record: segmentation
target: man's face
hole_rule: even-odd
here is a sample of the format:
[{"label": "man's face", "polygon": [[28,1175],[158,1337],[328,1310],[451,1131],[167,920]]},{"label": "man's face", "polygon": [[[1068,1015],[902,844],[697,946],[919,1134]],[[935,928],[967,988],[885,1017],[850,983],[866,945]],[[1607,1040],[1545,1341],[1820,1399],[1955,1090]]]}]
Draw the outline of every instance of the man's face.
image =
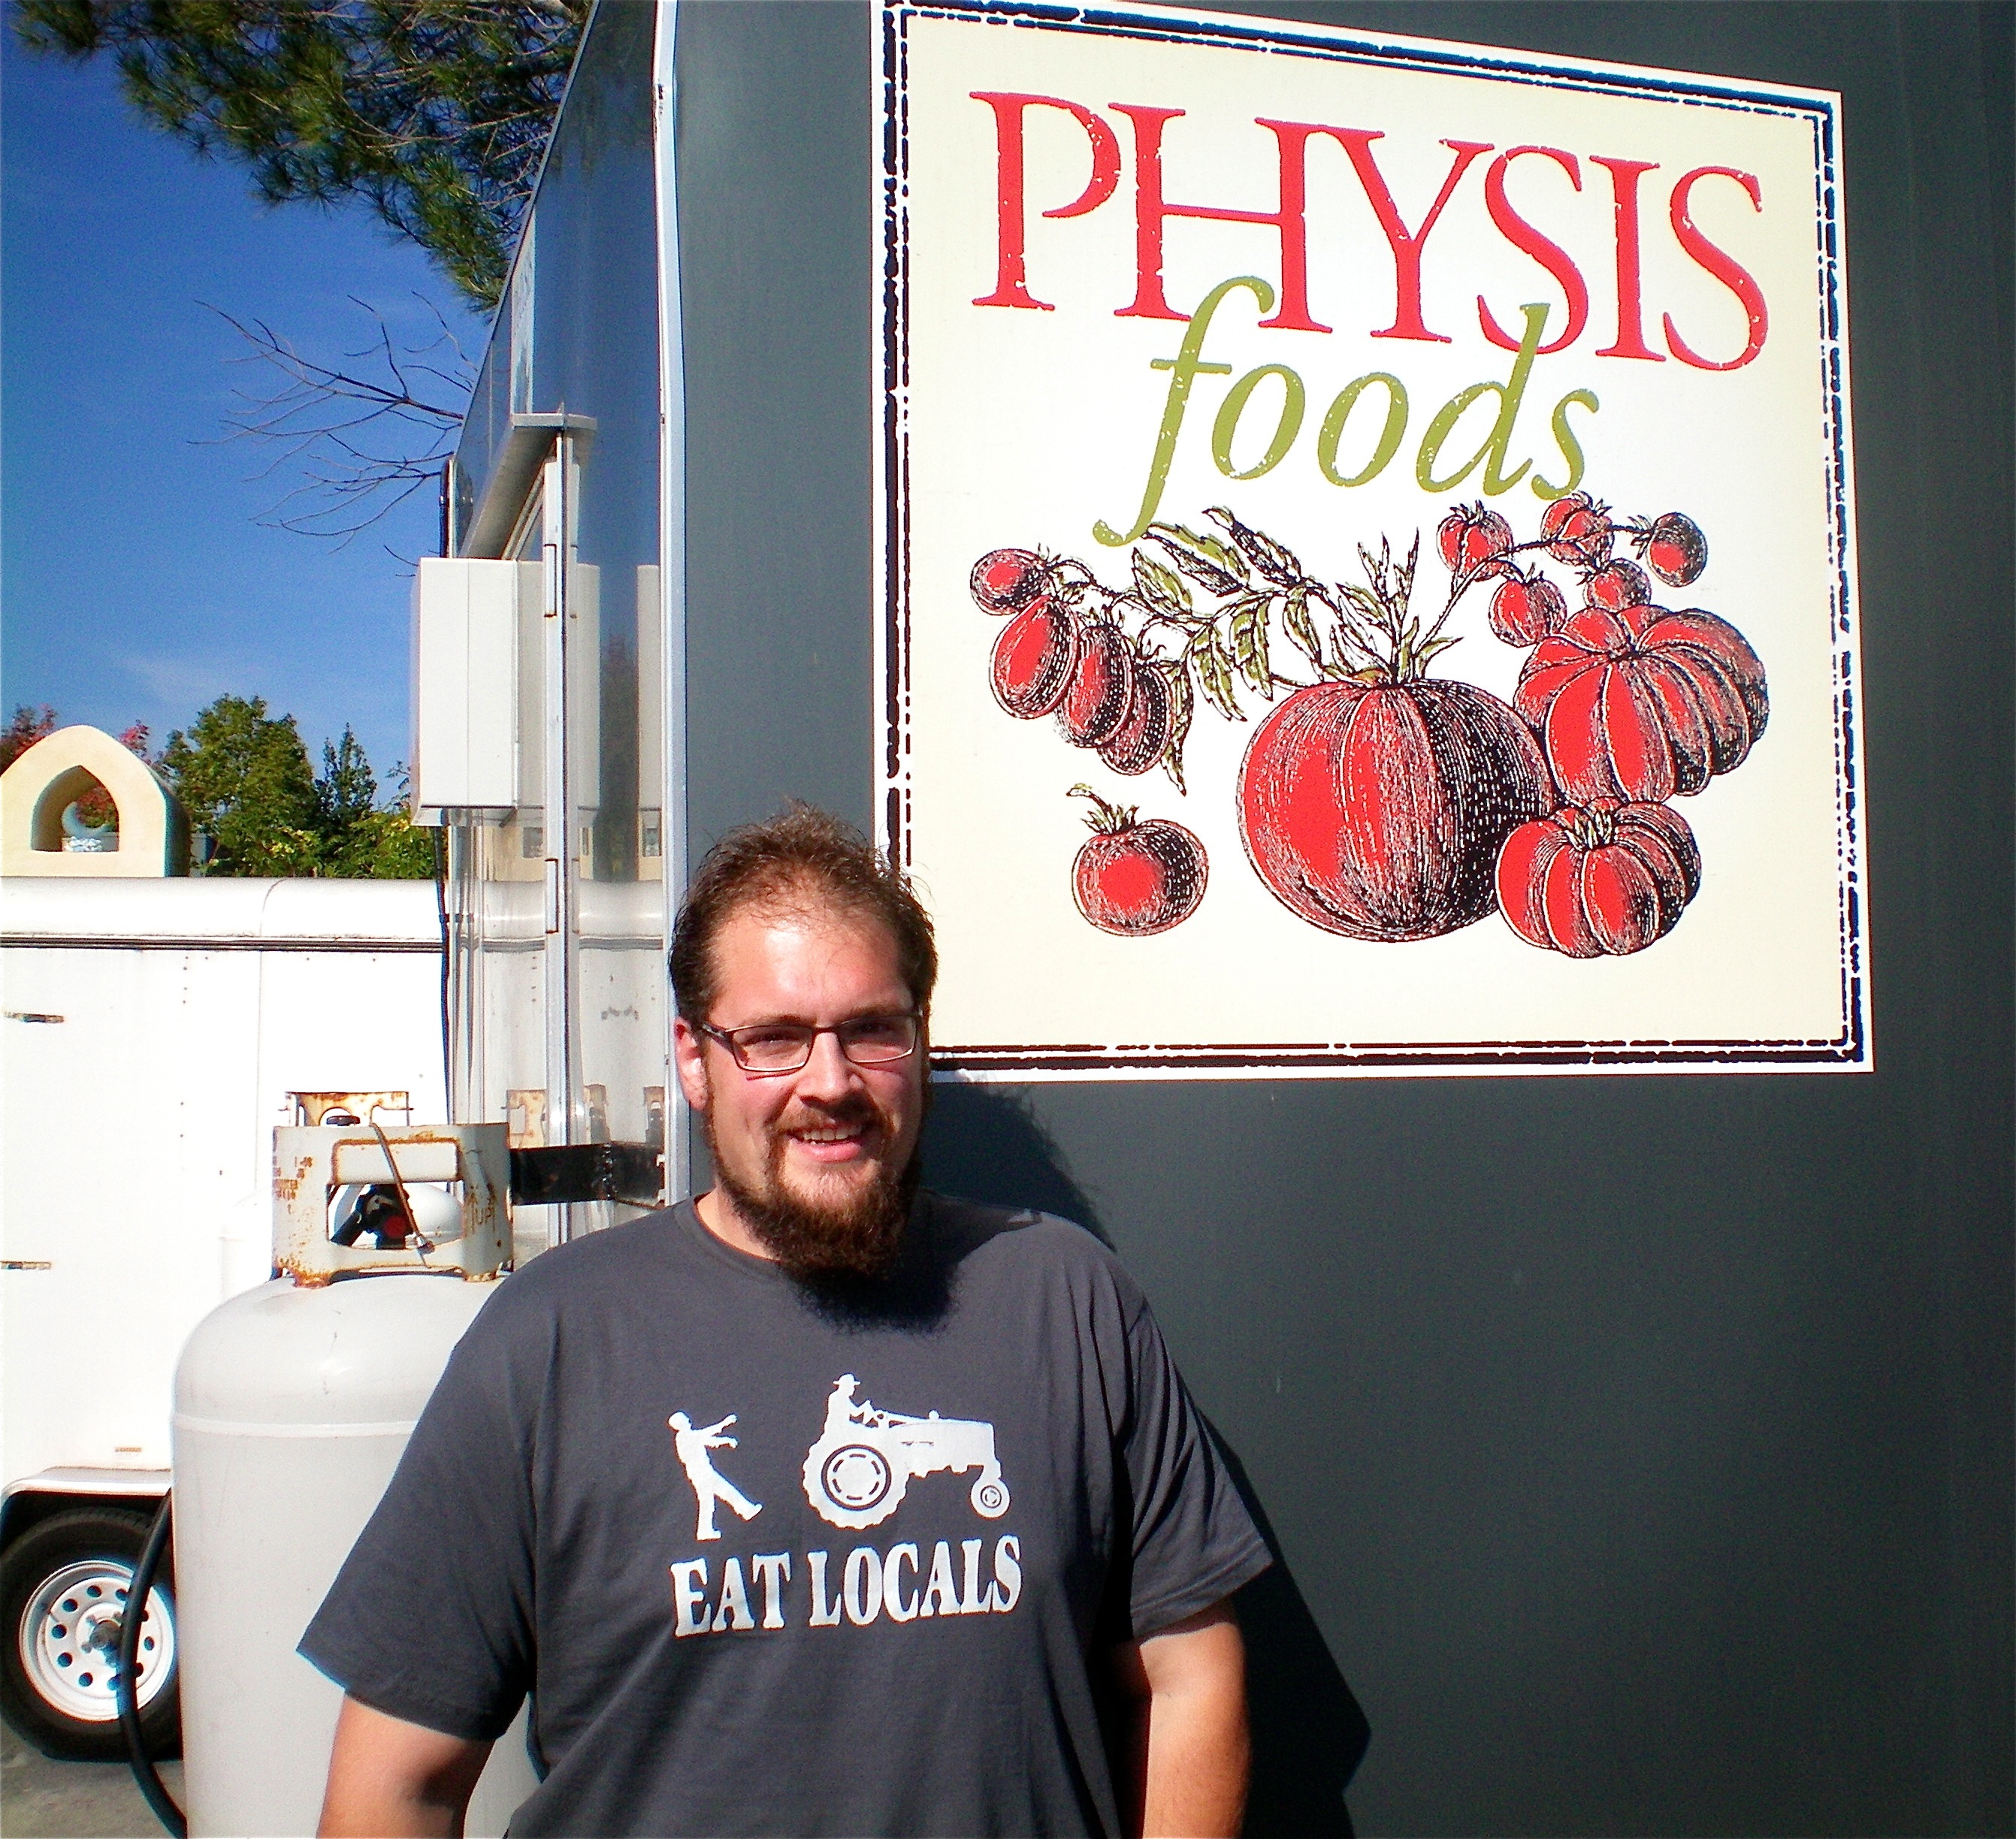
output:
[{"label": "man's face", "polygon": [[[816,1035],[807,1065],[794,1072],[765,1075],[743,1071],[727,1049],[680,1020],[677,1024],[679,1074],[689,1102],[704,1115],[722,1194],[745,1225],[787,1267],[803,1272],[882,1269],[894,1254],[900,1235],[924,1107],[925,1044],[901,1061],[862,1067],[846,1058],[834,1034]],[[801,906],[744,908],[729,915],[712,941],[716,992],[707,1022],[724,1031],[779,1021],[827,1027],[860,1018],[908,1013],[915,1004],[900,971],[895,940],[880,920],[860,912],[817,912],[810,899]]]}]

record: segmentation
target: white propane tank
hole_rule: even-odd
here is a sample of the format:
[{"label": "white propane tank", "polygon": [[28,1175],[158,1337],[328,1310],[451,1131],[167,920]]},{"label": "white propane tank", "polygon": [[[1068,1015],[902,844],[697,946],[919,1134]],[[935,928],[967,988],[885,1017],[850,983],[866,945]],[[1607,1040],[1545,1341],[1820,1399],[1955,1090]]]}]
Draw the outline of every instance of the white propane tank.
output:
[{"label": "white propane tank", "polygon": [[[495,1287],[441,1272],[360,1276],[315,1287],[277,1279],[226,1301],[200,1323],[184,1348],[176,1377],[174,1420],[174,1527],[189,1829],[198,1839],[284,1839],[315,1833],[341,1692],[293,1650],[387,1484],[452,1349]],[[524,1750],[524,1715],[495,1747],[470,1810],[466,1833],[495,1839],[536,1783]]]}]

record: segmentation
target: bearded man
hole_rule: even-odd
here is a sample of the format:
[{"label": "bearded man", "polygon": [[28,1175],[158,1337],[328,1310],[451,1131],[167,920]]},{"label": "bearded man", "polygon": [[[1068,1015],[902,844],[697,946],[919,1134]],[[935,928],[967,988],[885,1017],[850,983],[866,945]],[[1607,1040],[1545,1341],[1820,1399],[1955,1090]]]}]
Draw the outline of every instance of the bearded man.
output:
[{"label": "bearded man", "polygon": [[947,1200],[917,1188],[936,954],[929,918],[898,873],[845,825],[803,806],[726,837],[704,862],[681,911],[671,955],[679,1078],[712,1150],[715,1186],[694,1200],[558,1247],[504,1283],[457,1348],[386,1495],[301,1644],[304,1654],[346,1688],[321,1828],[324,1834],[454,1834],[489,1747],[531,1693],[530,1741],[542,1783],[513,1819],[513,1834],[999,1835],[1236,1833],[1247,1766],[1242,1649],[1228,1597],[1269,1562],[1135,1286],[1097,1241],[1064,1222]]}]

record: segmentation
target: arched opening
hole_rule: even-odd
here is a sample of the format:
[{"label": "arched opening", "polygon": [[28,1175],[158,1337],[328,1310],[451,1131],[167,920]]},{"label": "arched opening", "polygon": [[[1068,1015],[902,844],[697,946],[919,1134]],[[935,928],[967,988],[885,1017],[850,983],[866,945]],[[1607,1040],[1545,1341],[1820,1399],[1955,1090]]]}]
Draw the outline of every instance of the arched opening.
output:
[{"label": "arched opening", "polygon": [[56,776],[38,797],[31,823],[31,844],[35,851],[48,853],[108,853],[119,849],[119,808],[115,798],[100,779],[86,768],[77,765]]}]

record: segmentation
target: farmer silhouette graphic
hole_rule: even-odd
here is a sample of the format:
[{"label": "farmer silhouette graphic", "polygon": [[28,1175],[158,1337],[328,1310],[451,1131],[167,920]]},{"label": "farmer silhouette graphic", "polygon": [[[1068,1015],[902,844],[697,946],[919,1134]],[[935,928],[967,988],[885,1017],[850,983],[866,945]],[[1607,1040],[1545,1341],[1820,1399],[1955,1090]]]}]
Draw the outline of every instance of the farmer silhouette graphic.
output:
[{"label": "farmer silhouette graphic", "polygon": [[697,1497],[697,1539],[702,1542],[718,1540],[721,1535],[714,1522],[716,1503],[725,1504],[744,1522],[761,1511],[761,1503],[752,1503],[715,1469],[710,1451],[737,1447],[737,1438],[724,1434],[737,1420],[733,1413],[712,1425],[696,1430],[684,1412],[677,1412],[668,1419],[676,1453]]}]

